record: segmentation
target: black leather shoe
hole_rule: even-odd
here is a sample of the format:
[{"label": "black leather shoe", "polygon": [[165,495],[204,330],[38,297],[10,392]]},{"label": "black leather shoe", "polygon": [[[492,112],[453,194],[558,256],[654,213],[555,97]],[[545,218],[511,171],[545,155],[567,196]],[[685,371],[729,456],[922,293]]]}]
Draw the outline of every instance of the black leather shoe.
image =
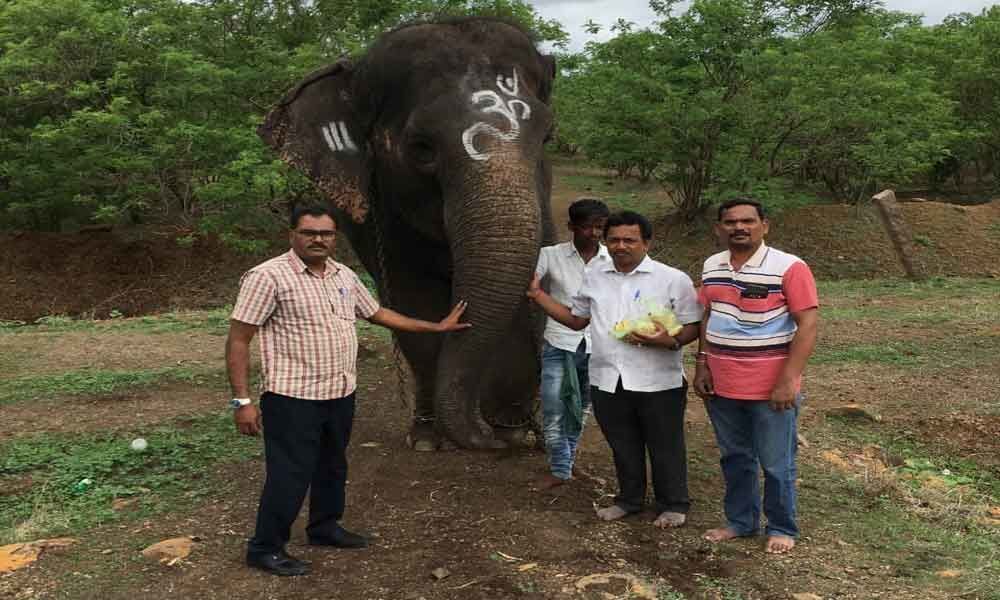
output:
[{"label": "black leather shoe", "polygon": [[295,576],[304,575],[309,572],[309,568],[308,564],[292,557],[282,551],[276,554],[248,555],[246,558],[246,564],[251,567],[256,568],[271,574],[281,576]]},{"label": "black leather shoe", "polygon": [[290,555],[283,549],[279,552],[279,556],[285,559],[288,563],[299,565],[308,569],[311,564],[309,561],[302,560],[297,558]]},{"label": "black leather shoe", "polygon": [[319,546],[330,546],[339,548],[350,549],[364,548],[369,545],[368,540],[363,536],[353,533],[342,528],[338,528],[334,535],[330,537],[313,537],[309,539],[309,544]]}]

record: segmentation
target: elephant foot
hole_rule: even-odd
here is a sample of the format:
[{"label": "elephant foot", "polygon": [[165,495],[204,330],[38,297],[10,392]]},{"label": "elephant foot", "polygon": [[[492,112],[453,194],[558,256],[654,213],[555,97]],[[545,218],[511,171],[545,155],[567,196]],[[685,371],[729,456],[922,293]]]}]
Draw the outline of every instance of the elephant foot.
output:
[{"label": "elephant foot", "polygon": [[435,451],[439,448],[441,441],[434,428],[433,422],[424,422],[416,421],[412,426],[410,431],[407,436],[407,445],[415,451],[420,452],[431,452]]},{"label": "elephant foot", "polygon": [[499,427],[494,430],[494,434],[496,438],[504,441],[509,447],[516,448],[527,448],[534,445],[534,435],[530,430],[523,428],[505,428]]}]

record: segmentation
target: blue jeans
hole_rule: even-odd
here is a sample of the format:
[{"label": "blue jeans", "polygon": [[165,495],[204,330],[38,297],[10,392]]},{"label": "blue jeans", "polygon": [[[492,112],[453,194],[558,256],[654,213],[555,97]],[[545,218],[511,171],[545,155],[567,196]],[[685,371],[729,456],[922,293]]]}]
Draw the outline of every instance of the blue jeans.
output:
[{"label": "blue jeans", "polygon": [[585,350],[585,342],[581,341],[575,353],[555,348],[545,341],[542,352],[541,390],[543,426],[543,435],[549,464],[552,475],[561,479],[571,478],[579,435],[571,436],[564,434],[562,423],[566,410],[560,395],[564,372],[564,357],[568,354],[573,355],[581,392],[582,409],[586,410],[590,406],[589,357]]},{"label": "blue jeans", "polygon": [[758,531],[761,508],[759,484],[759,470],[764,472],[764,513],[767,519],[766,534],[797,537],[799,532],[796,522],[796,488],[797,418],[801,396],[792,409],[781,411],[772,410],[767,401],[734,400],[716,396],[706,403],[721,454],[720,462],[726,486],[724,505],[728,526],[741,536],[755,535]]}]

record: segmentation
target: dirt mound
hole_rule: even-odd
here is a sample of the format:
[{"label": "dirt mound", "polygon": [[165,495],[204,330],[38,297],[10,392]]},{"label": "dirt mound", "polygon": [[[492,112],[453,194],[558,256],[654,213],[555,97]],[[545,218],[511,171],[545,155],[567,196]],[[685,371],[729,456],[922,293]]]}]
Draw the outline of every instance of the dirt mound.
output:
[{"label": "dirt mound", "polygon": [[0,234],[0,319],[30,321],[46,315],[64,315],[102,317],[118,313],[127,316],[185,308],[204,308],[232,302],[238,277],[248,267],[261,261],[263,257],[237,253],[215,240],[199,240],[189,245],[179,245],[171,234],[146,230],[131,230],[126,232],[92,231],[71,234],[34,232]]},{"label": "dirt mound", "polygon": [[[212,239],[201,239],[190,245],[179,245],[171,233],[145,230],[68,233],[0,233],[0,320],[30,321],[46,315],[105,317],[115,313],[130,316],[171,310],[216,307],[233,301],[239,276],[252,265],[285,250],[284,241],[276,237],[271,249],[259,255],[241,254]],[[904,274],[873,207],[818,205],[789,212],[773,218],[770,244],[798,255],[809,262],[819,279],[898,277]],[[908,202],[901,207],[916,239],[917,259],[929,276],[1000,276],[1000,199],[990,203],[976,206],[963,206],[934,202]],[[709,223],[674,223],[667,219],[657,224],[653,256],[684,270],[697,280],[703,260],[718,248]],[[349,250],[342,248],[346,261],[353,263]]]},{"label": "dirt mound", "polygon": [[[905,274],[873,206],[815,205],[777,215],[771,219],[770,244],[805,259],[819,279],[860,279],[884,277],[901,277]],[[1000,277],[1000,199],[977,206],[964,206],[930,201],[902,203],[901,209],[913,235],[917,261],[928,276]],[[667,219],[657,224],[657,233],[653,253],[659,259],[683,269],[697,279],[706,257],[720,249],[708,223],[675,223]]]}]

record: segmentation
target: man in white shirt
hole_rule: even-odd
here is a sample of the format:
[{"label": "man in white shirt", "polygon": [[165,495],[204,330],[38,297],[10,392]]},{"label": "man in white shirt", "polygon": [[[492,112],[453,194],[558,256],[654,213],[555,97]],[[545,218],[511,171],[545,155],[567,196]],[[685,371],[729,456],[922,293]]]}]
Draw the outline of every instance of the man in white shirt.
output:
[{"label": "man in white shirt", "polygon": [[[637,213],[626,211],[609,216],[605,229],[605,242],[613,263],[587,268],[581,288],[569,308],[542,290],[536,277],[527,293],[549,316],[576,331],[591,325],[592,352],[590,366],[594,414],[612,450],[620,488],[613,505],[598,510],[598,517],[611,521],[641,511],[646,493],[646,452],[650,457],[657,514],[654,524],[659,527],[676,527],[684,524],[689,506],[684,420],[686,390],[682,362],[682,346],[696,339],[702,311],[691,279],[685,273],[647,257],[653,233],[648,219]],[[673,337],[658,325],[652,336],[634,333],[620,340],[609,333],[617,322],[644,315],[651,303],[670,308],[684,327]]]},{"label": "man in white shirt", "polygon": [[[583,413],[590,405],[588,366],[590,344],[588,332],[572,330],[550,317],[546,323],[542,356],[541,391],[544,441],[550,470],[538,483],[539,489],[548,489],[562,484],[571,479],[577,446],[584,422]],[[611,265],[610,255],[600,242],[609,211],[604,202],[591,198],[581,198],[570,205],[568,227],[573,236],[571,241],[542,248],[536,269],[537,276],[546,286],[551,297],[563,304],[568,304],[580,288],[585,270],[591,265]]]}]

